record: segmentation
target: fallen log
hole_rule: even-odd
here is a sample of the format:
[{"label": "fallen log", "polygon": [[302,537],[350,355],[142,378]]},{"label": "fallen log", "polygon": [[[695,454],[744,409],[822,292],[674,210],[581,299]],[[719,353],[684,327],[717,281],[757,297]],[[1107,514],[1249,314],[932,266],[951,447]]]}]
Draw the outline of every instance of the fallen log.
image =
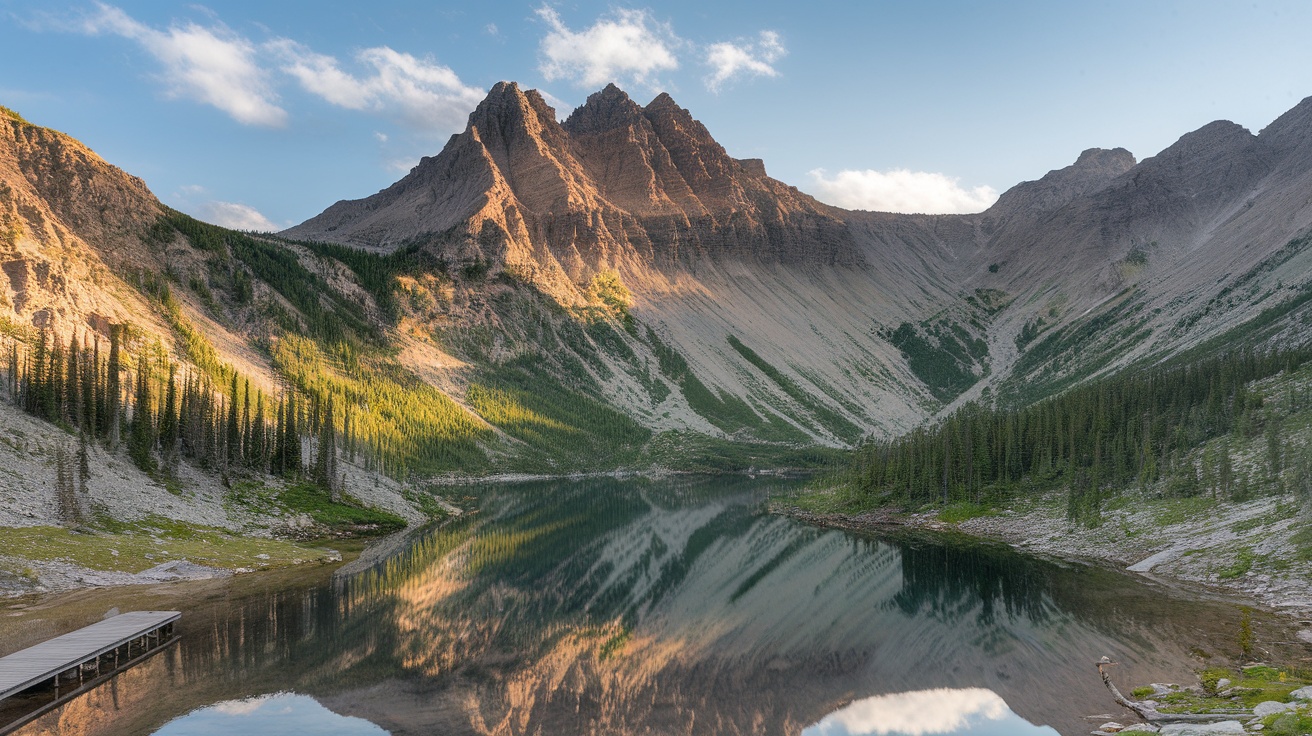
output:
[{"label": "fallen log", "polygon": [[1111,680],[1109,672],[1103,668],[1119,664],[1104,656],[1096,665],[1102,680],[1117,704],[1133,712],[1145,721],[1152,723],[1209,723],[1230,720],[1245,716],[1252,717],[1253,713],[1246,711],[1202,713],[1193,714],[1163,713],[1157,710],[1152,703],[1130,700],[1123,695]]}]

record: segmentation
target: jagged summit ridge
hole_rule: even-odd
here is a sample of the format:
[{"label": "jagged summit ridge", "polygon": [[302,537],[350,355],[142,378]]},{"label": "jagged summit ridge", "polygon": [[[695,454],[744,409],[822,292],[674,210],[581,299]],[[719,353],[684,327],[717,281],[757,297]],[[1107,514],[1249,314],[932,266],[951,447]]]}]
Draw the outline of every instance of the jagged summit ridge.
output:
[{"label": "jagged summit ridge", "polygon": [[1125,148],[1106,149],[1090,148],[1082,152],[1074,163],[1064,168],[1051,171],[1039,180],[1021,183],[1005,192],[987,213],[995,216],[1023,214],[1031,215],[1054,209],[1107,186],[1112,180],[1128,171],[1136,165],[1135,157]]},{"label": "jagged summit ridge", "polygon": [[700,122],[663,92],[643,108],[613,84],[594,94],[562,124],[538,92],[501,81],[471,114],[465,131],[453,137],[437,157],[428,158],[393,186],[363,200],[338,202],[322,214],[284,233],[292,237],[387,249],[406,242],[443,240],[441,247],[453,257],[483,257],[578,281],[596,270],[640,263],[677,263],[701,257],[743,256],[778,261],[819,258],[829,261],[857,262],[846,226],[833,209],[765,175],[763,163],[734,160]]}]

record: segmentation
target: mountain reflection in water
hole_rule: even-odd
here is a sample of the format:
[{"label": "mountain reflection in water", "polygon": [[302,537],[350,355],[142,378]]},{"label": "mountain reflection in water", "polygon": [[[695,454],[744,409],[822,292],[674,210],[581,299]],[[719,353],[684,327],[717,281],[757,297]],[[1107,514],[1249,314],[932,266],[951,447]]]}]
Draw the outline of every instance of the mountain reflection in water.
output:
[{"label": "mountain reflection in water", "polygon": [[[208,705],[286,691],[307,694],[335,713],[362,718],[394,734],[491,733],[799,734],[881,711],[921,691],[992,694],[1017,714],[1003,724],[1049,723],[1062,733],[1088,732],[1083,717],[1113,708],[1091,664],[1105,654],[1123,663],[1117,676],[1138,682],[1181,680],[1190,668],[1189,647],[1209,645],[1191,630],[1200,621],[1227,627],[1238,616],[1227,606],[1176,601],[1114,572],[1042,562],[999,547],[923,535],[881,539],[810,527],[760,511],[765,494],[783,482],[725,479],[623,480],[603,478],[488,487],[479,491],[479,512],[415,536],[404,548],[369,569],[271,591],[254,579],[234,579],[222,596],[185,598],[187,586],[171,587],[182,600],[157,601],[184,609],[181,647],[116,691],[93,692],[24,732],[77,723],[82,733],[151,733],[181,715]],[[169,698],[134,697],[128,683],[147,679]],[[980,734],[963,727],[922,733]],[[130,604],[105,591],[106,606]]]}]

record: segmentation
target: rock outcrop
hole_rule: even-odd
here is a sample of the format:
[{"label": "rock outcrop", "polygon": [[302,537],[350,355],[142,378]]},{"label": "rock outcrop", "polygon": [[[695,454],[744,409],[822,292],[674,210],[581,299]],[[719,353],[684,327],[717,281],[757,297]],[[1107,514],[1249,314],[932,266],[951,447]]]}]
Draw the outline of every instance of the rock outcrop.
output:
[{"label": "rock outcrop", "polygon": [[702,125],[664,93],[642,108],[614,84],[591,96],[562,124],[536,91],[500,82],[471,115],[465,131],[453,137],[438,157],[425,159],[396,185],[363,200],[338,202],[320,215],[283,233],[290,237],[386,249],[409,243],[430,243],[452,258],[488,258],[547,277],[580,282],[601,269],[663,268],[709,258],[737,257],[779,262],[857,263],[860,259],[850,232],[837,210],[765,175],[763,163],[734,160]]}]

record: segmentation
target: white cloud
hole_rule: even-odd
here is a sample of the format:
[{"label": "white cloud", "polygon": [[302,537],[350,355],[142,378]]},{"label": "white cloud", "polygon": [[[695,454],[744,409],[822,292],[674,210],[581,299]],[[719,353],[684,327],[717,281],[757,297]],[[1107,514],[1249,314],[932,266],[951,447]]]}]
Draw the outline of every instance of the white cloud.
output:
[{"label": "white cloud", "polygon": [[843,208],[902,213],[946,214],[961,214],[984,211],[998,199],[998,192],[990,186],[980,186],[968,189],[959,185],[959,179],[939,173],[917,172],[901,169],[884,172],[872,170],[842,170],[831,176],[824,168],[810,171],[813,194],[820,200]]},{"label": "white cloud", "polygon": [[385,144],[389,141],[389,136],[385,133],[380,131],[375,131],[373,134],[375,140],[381,144]]},{"label": "white cloud", "polygon": [[708,89],[716,93],[724,83],[736,77],[745,75],[775,77],[780,74],[772,65],[787,53],[782,44],[779,34],[773,31],[762,31],[756,43],[740,43],[722,42],[713,44],[707,47],[706,64],[712,68],[712,72],[705,80]]},{"label": "white cloud", "polygon": [[207,28],[193,23],[172,26],[164,32],[139,23],[117,7],[98,3],[96,12],[83,19],[76,29],[90,35],[112,34],[135,41],[164,66],[163,78],[171,94],[196,100],[220,109],[242,124],[281,127],[287,123],[287,112],[278,105],[266,71],[256,62],[257,49],[252,43],[221,24]]},{"label": "white cloud", "polygon": [[236,230],[267,232],[274,232],[285,228],[273,222],[255,208],[245,204],[219,201],[209,201],[199,207],[200,219],[225,227]]},{"label": "white cloud", "polygon": [[1011,714],[1003,698],[989,690],[980,688],[925,690],[870,697],[856,701],[826,717],[803,731],[803,736],[872,736],[890,734],[902,736],[922,736],[953,733],[982,721],[1000,721]]},{"label": "white cloud", "polygon": [[584,87],[598,87],[609,82],[632,81],[645,87],[657,84],[654,74],[677,69],[678,63],[674,50],[682,44],[669,25],[654,21],[645,10],[618,9],[608,17],[600,18],[589,28],[576,32],[566,26],[554,9],[544,5],[535,12],[550,28],[540,45],[542,60],[538,69],[548,81],[566,78]]},{"label": "white cloud", "polygon": [[439,129],[444,132],[462,129],[468,114],[484,98],[484,91],[464,84],[451,68],[385,46],[363,49],[356,54],[356,60],[371,73],[357,76],[343,70],[336,58],[315,52],[303,45],[288,39],[279,39],[267,44],[268,49],[281,59],[283,70],[298,80],[303,88],[334,105],[348,109],[393,115],[408,125],[423,130]]},{"label": "white cloud", "polygon": [[485,31],[488,35],[495,36],[499,35],[499,30],[498,26],[494,23],[488,23],[485,27]]}]

